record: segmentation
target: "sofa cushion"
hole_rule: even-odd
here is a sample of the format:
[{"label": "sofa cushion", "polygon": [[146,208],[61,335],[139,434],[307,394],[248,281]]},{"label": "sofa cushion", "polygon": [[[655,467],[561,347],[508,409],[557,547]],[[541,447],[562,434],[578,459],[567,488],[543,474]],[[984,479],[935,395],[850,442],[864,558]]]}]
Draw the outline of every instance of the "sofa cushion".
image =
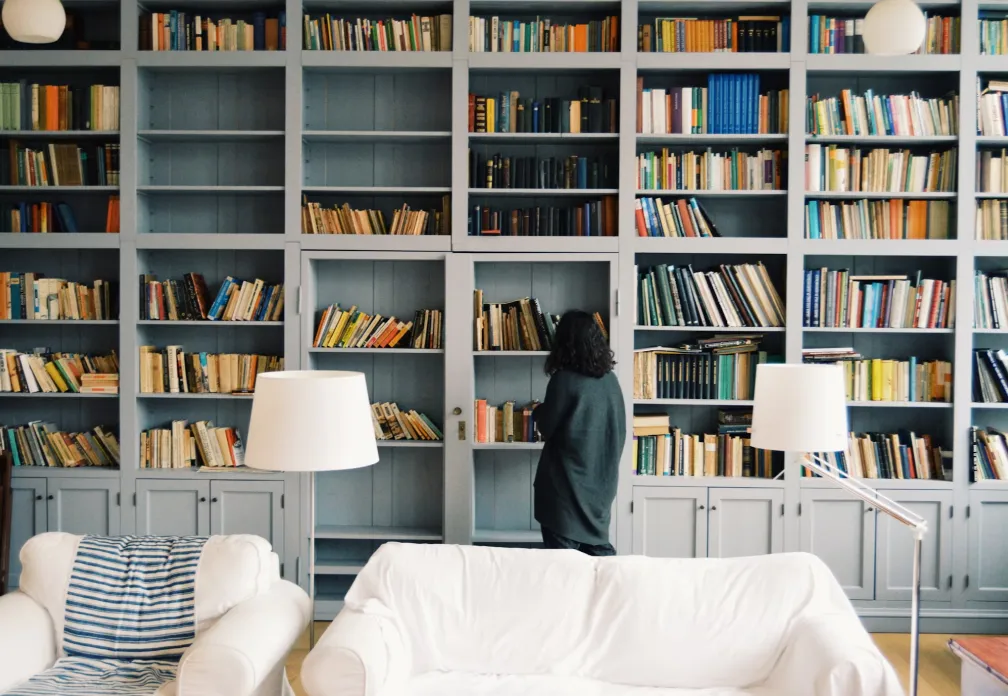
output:
[{"label": "sofa cushion", "polygon": [[611,683],[674,688],[749,688],[765,681],[782,652],[791,624],[808,608],[832,607],[837,599],[830,590],[837,584],[821,560],[809,554],[777,554],[758,557],[730,559],[661,559],[636,556],[598,560],[597,573],[598,588],[591,617],[590,637],[578,662],[580,675]]},{"label": "sofa cushion", "polygon": [[570,672],[573,668],[569,661],[586,636],[590,616],[594,611],[595,572],[593,559],[578,552],[391,543],[386,543],[373,555],[346,595],[346,606],[364,612],[374,612],[376,601],[400,625],[401,633],[409,642],[414,672],[460,670],[469,672],[525,674]]},{"label": "sofa cushion", "polygon": [[6,693],[6,696],[151,696],[164,684],[169,683],[174,679],[177,666],[175,662],[141,661],[132,662],[72,657],[66,657],[59,660],[50,668],[40,673]]},{"label": "sofa cushion", "polygon": [[[408,682],[404,691],[404,696],[699,696],[696,690],[642,687],[613,684],[589,679],[551,675],[482,675],[451,672],[447,673],[429,673],[418,675]],[[743,690],[732,688],[718,688],[703,691],[701,696],[780,696],[761,687]]]}]

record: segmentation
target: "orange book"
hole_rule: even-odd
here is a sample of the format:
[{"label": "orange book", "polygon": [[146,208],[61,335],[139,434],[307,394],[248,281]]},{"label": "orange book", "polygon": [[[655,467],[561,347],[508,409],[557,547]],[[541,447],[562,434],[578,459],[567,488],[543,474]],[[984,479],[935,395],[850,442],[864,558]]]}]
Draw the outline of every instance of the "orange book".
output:
[{"label": "orange book", "polygon": [[476,401],[476,442],[487,442],[487,401],[482,399]]}]

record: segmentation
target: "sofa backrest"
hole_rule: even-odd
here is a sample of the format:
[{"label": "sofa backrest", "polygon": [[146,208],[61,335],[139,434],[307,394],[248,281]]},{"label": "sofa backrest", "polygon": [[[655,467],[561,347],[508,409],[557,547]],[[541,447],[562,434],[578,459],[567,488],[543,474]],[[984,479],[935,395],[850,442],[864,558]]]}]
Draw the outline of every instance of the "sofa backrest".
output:
[{"label": "sofa backrest", "polygon": [[822,562],[811,554],[787,554],[735,559],[656,559],[637,556],[595,559],[576,552],[388,543],[374,554],[346,595],[346,607],[362,611],[382,612],[398,621],[412,654],[414,672],[445,670],[497,674],[571,674],[619,684],[673,688],[744,688],[764,681],[782,652],[790,626],[803,613],[854,612],[835,579]]},{"label": "sofa backrest", "polygon": [[[211,626],[232,607],[269,589],[279,578],[278,559],[265,539],[251,535],[212,536],[198,541],[202,548],[195,571],[192,613],[197,635]],[[85,562],[84,557],[78,558],[82,536],[53,532],[39,535],[26,542],[20,553],[22,568],[20,589],[46,608],[53,620],[60,654],[81,650],[69,643],[64,646],[68,599],[73,600],[70,590],[75,562]],[[111,538],[116,546],[126,539],[140,540],[144,537]],[[79,623],[79,618],[71,617],[71,621]]]}]

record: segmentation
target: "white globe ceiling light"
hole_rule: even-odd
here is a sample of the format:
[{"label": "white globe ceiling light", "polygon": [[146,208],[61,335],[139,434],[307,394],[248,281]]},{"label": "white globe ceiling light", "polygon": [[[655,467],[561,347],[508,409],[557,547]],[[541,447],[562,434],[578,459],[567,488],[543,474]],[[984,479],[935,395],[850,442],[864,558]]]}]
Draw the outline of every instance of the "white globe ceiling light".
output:
[{"label": "white globe ceiling light", "polygon": [[926,34],[926,19],[920,8],[911,0],[880,0],[869,11],[865,17],[863,39],[867,53],[878,55],[905,55],[915,53],[921,46]]},{"label": "white globe ceiling light", "polygon": [[18,42],[34,44],[52,43],[58,40],[64,31],[66,20],[66,14],[59,0],[3,0],[2,19],[4,28],[11,37]]}]

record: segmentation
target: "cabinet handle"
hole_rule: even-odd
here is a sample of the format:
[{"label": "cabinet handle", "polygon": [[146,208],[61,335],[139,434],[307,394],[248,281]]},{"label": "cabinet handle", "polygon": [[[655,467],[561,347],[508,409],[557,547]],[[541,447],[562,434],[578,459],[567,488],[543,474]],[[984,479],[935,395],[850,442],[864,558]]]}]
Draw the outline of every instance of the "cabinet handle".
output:
[{"label": "cabinet handle", "polygon": [[53,494],[49,494],[47,497],[48,500],[54,500],[54,496]]},{"label": "cabinet handle", "polygon": [[199,502],[206,502],[206,497],[200,497],[199,500]]},{"label": "cabinet handle", "polygon": [[218,498],[217,497],[214,497],[210,499],[212,503],[216,503],[218,502]]}]

